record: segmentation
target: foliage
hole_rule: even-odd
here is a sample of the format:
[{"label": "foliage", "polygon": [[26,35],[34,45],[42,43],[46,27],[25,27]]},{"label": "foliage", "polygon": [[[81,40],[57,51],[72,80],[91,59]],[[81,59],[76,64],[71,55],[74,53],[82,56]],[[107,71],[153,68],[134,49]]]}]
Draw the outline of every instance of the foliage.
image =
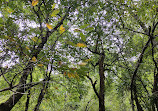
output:
[{"label": "foliage", "polygon": [[158,109],[157,96],[158,73],[157,58],[158,18],[158,2],[155,0],[133,0],[135,1],[122,0],[118,1],[114,0],[109,0],[105,1],[101,0],[53,0],[18,0],[14,1],[8,0],[0,0],[0,7],[0,71],[0,111],[19,110],[31,111],[32,110],[39,110],[44,111],[48,110],[55,111],[72,110],[79,111],[97,111],[134,110],[143,111],[145,110],[154,111]]}]

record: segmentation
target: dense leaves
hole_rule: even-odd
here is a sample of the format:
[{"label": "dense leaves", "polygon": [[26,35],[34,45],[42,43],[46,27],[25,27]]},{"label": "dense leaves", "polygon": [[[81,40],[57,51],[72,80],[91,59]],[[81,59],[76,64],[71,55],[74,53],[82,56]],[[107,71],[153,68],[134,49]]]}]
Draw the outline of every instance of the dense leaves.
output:
[{"label": "dense leaves", "polygon": [[136,0],[132,1],[124,0],[119,1],[113,0],[102,1],[102,0],[45,0],[18,0],[14,1],[8,0],[0,0],[0,7],[0,78],[0,111],[8,111],[23,110],[27,111],[32,110],[36,111],[40,110],[61,111],[65,110],[72,111],[103,111],[107,110],[112,111],[134,110],[143,111],[147,110],[152,111],[156,111],[158,108],[157,96],[158,88],[158,68],[157,64],[158,52],[157,54],[158,36],[158,4],[157,0]]}]

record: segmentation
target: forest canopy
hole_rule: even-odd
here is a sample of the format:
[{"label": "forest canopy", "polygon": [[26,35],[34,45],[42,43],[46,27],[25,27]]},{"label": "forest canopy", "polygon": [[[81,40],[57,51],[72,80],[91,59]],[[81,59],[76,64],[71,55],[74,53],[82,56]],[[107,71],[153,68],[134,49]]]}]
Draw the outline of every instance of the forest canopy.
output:
[{"label": "forest canopy", "polygon": [[158,24],[158,0],[71,0],[0,0],[0,86],[0,111],[85,111],[158,111]]}]

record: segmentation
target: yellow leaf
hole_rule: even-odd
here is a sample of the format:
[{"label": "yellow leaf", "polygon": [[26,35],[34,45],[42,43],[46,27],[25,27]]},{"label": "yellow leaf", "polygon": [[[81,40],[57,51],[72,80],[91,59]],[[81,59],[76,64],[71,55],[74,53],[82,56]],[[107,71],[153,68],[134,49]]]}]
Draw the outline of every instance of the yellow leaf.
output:
[{"label": "yellow leaf", "polygon": [[51,16],[56,17],[56,16],[60,11],[61,10],[57,9],[53,11],[51,15]]},{"label": "yellow leaf", "polygon": [[26,49],[29,50],[30,50],[30,48],[26,46]]},{"label": "yellow leaf", "polygon": [[7,11],[11,14],[13,12],[15,11],[11,9],[12,8],[7,7]]},{"label": "yellow leaf", "polygon": [[35,43],[38,39],[37,37],[33,37],[32,39]]},{"label": "yellow leaf", "polygon": [[31,61],[33,62],[36,62],[37,61],[35,56],[34,55]]},{"label": "yellow leaf", "polygon": [[83,47],[81,48],[88,47],[86,45],[82,43],[78,43],[77,46],[78,47]]},{"label": "yellow leaf", "polygon": [[74,78],[75,78],[75,75],[73,74],[70,75]]},{"label": "yellow leaf", "polygon": [[78,80],[79,79],[79,75],[76,73],[75,72],[75,76]]},{"label": "yellow leaf", "polygon": [[52,11],[54,9],[56,4],[54,3],[52,6]]},{"label": "yellow leaf", "polygon": [[32,6],[36,6],[38,4],[39,0],[33,0],[32,2]]},{"label": "yellow leaf", "polygon": [[69,73],[68,72],[68,77],[71,78],[71,74]]},{"label": "yellow leaf", "polygon": [[92,61],[92,59],[85,59],[87,60],[83,60],[86,62]]},{"label": "yellow leaf", "polygon": [[47,28],[49,29],[53,29],[53,28],[50,24],[46,23]]},{"label": "yellow leaf", "polygon": [[64,72],[64,76],[66,76],[66,72]]},{"label": "yellow leaf", "polygon": [[62,24],[59,29],[60,34],[62,34],[65,30],[65,29]]},{"label": "yellow leaf", "polygon": [[6,10],[11,14],[12,12],[10,10]]},{"label": "yellow leaf", "polygon": [[38,64],[39,67],[42,67],[44,65],[42,64]]},{"label": "yellow leaf", "polygon": [[83,66],[84,66],[88,63],[85,62],[83,62],[78,65]]}]

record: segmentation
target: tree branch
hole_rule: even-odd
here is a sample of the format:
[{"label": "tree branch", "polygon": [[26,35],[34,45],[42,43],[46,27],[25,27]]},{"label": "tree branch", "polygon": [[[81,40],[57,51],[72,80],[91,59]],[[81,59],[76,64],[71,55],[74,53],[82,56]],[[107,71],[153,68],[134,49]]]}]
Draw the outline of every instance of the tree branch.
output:
[{"label": "tree branch", "polygon": [[97,82],[96,80],[93,84],[93,80],[87,75],[86,76],[90,81],[94,91],[98,98],[99,100],[100,98],[100,97],[95,87],[95,86],[97,83]]}]

